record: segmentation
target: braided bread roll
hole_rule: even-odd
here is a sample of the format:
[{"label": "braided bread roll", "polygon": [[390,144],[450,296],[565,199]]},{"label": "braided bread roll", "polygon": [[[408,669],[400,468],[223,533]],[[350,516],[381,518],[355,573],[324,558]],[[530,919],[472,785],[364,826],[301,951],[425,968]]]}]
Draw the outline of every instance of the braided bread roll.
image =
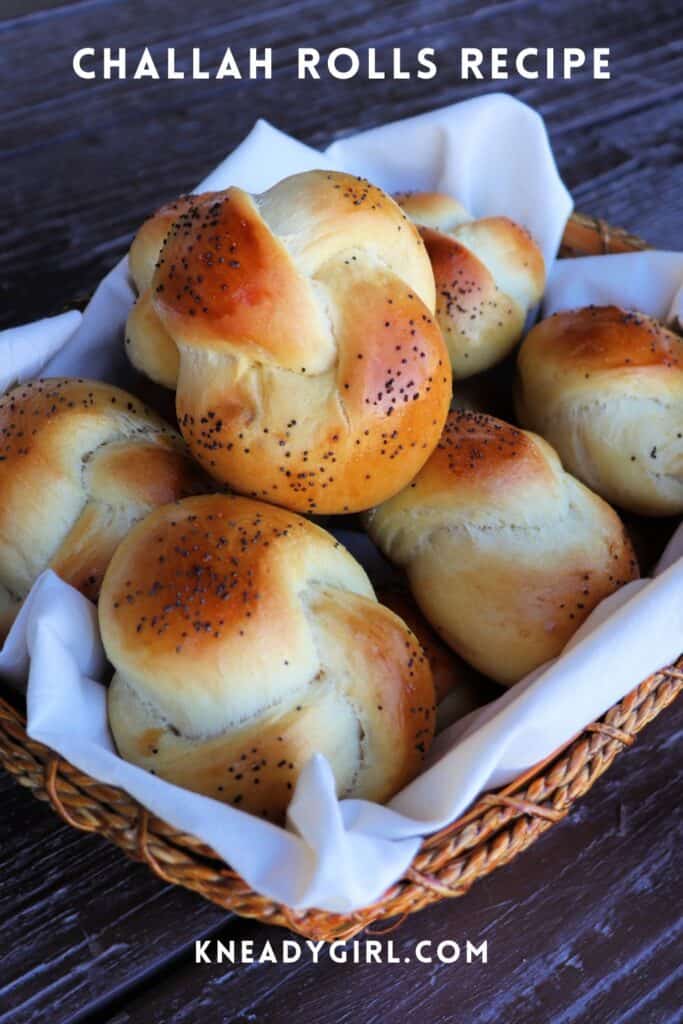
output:
[{"label": "braided bread roll", "polygon": [[378,603],[366,574],[348,552],[325,531],[287,510],[244,498],[217,495],[193,498],[156,510],[129,534],[117,551],[106,574],[98,607],[104,645],[116,672],[109,690],[109,719],[120,755],[176,784],[274,820],[283,818],[299,773],[313,752],[324,753],[332,766],[338,794],[385,801],[417,774],[434,732],[434,688],[428,664],[415,638],[399,617]]},{"label": "braided bread roll", "polygon": [[653,319],[610,305],[556,314],[538,324],[525,339],[518,356],[517,410],[520,421],[538,431],[555,446],[568,469],[610,502],[645,516],[683,514],[683,339]]},{"label": "braided bread roll", "polygon": [[388,557],[406,569],[415,598],[433,627],[464,659],[495,680],[509,686],[560,651],[589,613],[602,599],[639,573],[632,549],[619,518],[607,504],[564,471],[554,450],[541,438],[486,415],[456,411],[450,415],[439,447],[409,487],[367,515],[368,532]]},{"label": "braided bread roll", "polygon": [[430,264],[417,231],[390,197],[364,180],[344,174],[316,171],[289,177],[262,195],[251,196],[239,189],[182,198],[144,224],[130,251],[130,270],[140,294],[127,325],[127,350],[134,365],[158,382],[175,389],[179,426],[193,453],[211,475],[243,493],[305,512],[338,513],[364,509],[396,492],[413,477],[438,441],[450,401],[451,387],[446,348],[434,318],[434,284]]},{"label": "braided bread roll", "polygon": [[540,301],[545,285],[545,266],[541,251],[529,233],[507,217],[491,217],[474,220],[455,199],[441,193],[413,193],[397,196],[400,205],[418,225],[433,267],[437,291],[436,313],[449,353],[454,379],[463,379],[487,369],[501,361],[521,339],[527,315]]},{"label": "braided bread roll", "polygon": [[189,458],[181,437],[128,393],[102,383],[72,379],[46,379],[18,385],[0,397],[0,638],[6,634],[33,582],[48,566],[94,601],[97,597],[102,577],[115,547],[133,524],[155,506],[198,491],[201,481],[199,472]]}]

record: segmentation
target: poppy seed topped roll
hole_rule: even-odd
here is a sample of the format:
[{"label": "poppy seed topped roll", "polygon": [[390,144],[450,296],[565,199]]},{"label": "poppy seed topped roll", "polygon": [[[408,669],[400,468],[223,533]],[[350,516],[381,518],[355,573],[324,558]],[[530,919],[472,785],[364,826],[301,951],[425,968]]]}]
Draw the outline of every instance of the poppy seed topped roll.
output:
[{"label": "poppy seed topped roll", "polygon": [[18,385],[0,397],[0,638],[7,632],[34,580],[48,567],[93,600],[97,598],[102,577],[115,547],[131,526],[154,507],[199,491],[203,478],[178,434],[134,397],[117,388],[99,382],[58,377]]},{"label": "poppy seed topped roll", "polygon": [[117,551],[106,574],[98,609],[105,650],[116,671],[109,693],[110,724],[120,755],[169,781],[274,820],[283,818],[299,773],[313,752],[325,754],[333,770],[338,794],[385,801],[417,773],[434,731],[434,690],[430,670],[417,641],[399,617],[378,603],[364,570],[327,532],[289,511],[249,499],[217,495],[193,498],[156,510],[132,531]]},{"label": "poppy seed topped roll", "polygon": [[450,414],[441,442],[422,471],[404,491],[368,514],[368,532],[385,554],[406,570],[414,596],[434,628],[463,658],[494,680],[509,686],[560,651],[593,608],[605,597],[639,574],[631,544],[616,513],[601,499],[564,471],[555,451],[542,439],[489,416],[468,412]]},{"label": "poppy seed topped roll", "polygon": [[192,451],[209,473],[239,492],[300,511],[322,513],[356,512],[386,498],[412,479],[437,442],[450,402],[451,384],[446,347],[433,316],[435,297],[431,265],[416,228],[391,198],[365,180],[341,173],[314,171],[287,178],[263,194],[252,196],[237,188],[182,199],[164,208],[141,228],[130,252],[130,268],[140,296],[127,325],[127,351],[134,365],[157,381],[176,390],[177,421]]},{"label": "poppy seed topped roll", "polygon": [[418,225],[432,264],[436,286],[436,315],[448,348],[454,379],[463,379],[487,369],[502,360],[521,338],[527,314],[540,302],[545,284],[545,264],[539,247],[528,232],[509,218],[501,216],[473,219],[456,199],[440,193],[411,193],[397,198],[403,208]]},{"label": "poppy seed topped roll", "polygon": [[683,513],[683,339],[652,318],[608,305],[559,313],[542,321],[529,333],[518,353],[517,409],[521,422],[537,431],[556,447],[567,469],[612,503],[642,515],[674,515]]}]

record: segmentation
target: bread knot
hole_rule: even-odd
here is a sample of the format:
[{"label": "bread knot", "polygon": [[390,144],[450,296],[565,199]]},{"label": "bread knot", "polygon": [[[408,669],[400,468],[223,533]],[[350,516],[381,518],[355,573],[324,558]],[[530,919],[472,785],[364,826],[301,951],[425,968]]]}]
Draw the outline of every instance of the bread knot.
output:
[{"label": "bread knot", "polygon": [[97,597],[104,571],[115,548],[132,524],[156,506],[199,491],[203,476],[190,458],[180,436],[129,393],[99,382],[63,378],[39,380],[16,386],[0,398],[0,636],[6,632],[35,579],[48,566],[94,601]]},{"label": "bread knot", "polygon": [[557,655],[593,608],[605,597],[639,574],[633,550],[620,520],[608,504],[564,471],[556,452],[541,438],[488,415],[466,412],[451,412],[441,441],[423,469],[406,489],[367,515],[368,532],[388,557],[406,570],[414,596],[433,627],[464,659],[491,678],[509,686],[543,663]]},{"label": "bread knot", "polygon": [[365,572],[346,550],[325,531],[290,511],[245,498],[218,495],[191,498],[152,512],[120,545],[105,576],[99,608],[103,642],[116,672],[109,693],[109,718],[121,756],[179,785],[278,821],[283,817],[300,771],[315,752],[326,755],[334,774],[338,795],[385,801],[418,772],[434,731],[434,689],[429,665],[415,637],[399,617],[377,602]]},{"label": "bread knot", "polygon": [[507,217],[497,216],[475,219],[455,199],[440,193],[411,193],[397,197],[402,207],[418,225],[432,264],[436,285],[436,313],[449,353],[454,379],[463,379],[487,369],[502,360],[521,339],[528,313],[540,302],[545,285],[545,264],[538,245],[526,230]]},{"label": "bread knot", "polygon": [[430,262],[416,228],[391,198],[364,179],[333,172],[315,171],[289,177],[261,195],[252,196],[238,188],[181,199],[165,207],[142,227],[130,251],[130,269],[140,295],[127,324],[128,353],[134,364],[158,382],[175,389],[179,427],[195,456],[212,475],[242,493],[304,512],[339,513],[364,509],[389,496],[415,476],[438,440],[450,402],[451,382],[446,348],[434,314],[435,292]]}]

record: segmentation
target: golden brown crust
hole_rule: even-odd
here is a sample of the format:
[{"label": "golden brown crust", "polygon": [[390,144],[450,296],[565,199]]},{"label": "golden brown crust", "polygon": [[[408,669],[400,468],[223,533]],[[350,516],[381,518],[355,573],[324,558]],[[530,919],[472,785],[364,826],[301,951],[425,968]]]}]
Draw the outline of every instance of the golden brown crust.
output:
[{"label": "golden brown crust", "polygon": [[395,200],[407,214],[413,222],[426,228],[430,228],[440,232],[449,232],[461,224],[470,222],[473,218],[457,199],[447,194],[435,192],[406,192],[395,194]]},{"label": "golden brown crust", "polygon": [[421,232],[433,267],[437,289],[436,315],[448,347],[453,374],[456,379],[464,379],[487,368],[504,355],[521,335],[525,314],[523,308],[509,296],[501,292],[489,270],[474,253],[454,237],[425,228]]},{"label": "golden brown crust", "polygon": [[330,331],[310,283],[297,269],[283,243],[275,237],[261,217],[250,195],[233,187],[219,196],[202,197],[173,223],[162,248],[152,287],[154,307],[169,334],[178,342],[187,341],[192,347],[203,346],[219,352],[222,347],[260,361],[275,361],[280,367],[298,372],[303,365],[313,373],[320,369],[319,350],[331,351]]},{"label": "golden brown crust", "polygon": [[163,205],[144,223],[135,236],[128,255],[129,271],[140,294],[150,287],[161,249],[168,233],[177,218],[186,212],[197,201],[194,195],[181,195],[176,199]]},{"label": "golden brown crust", "polygon": [[450,413],[439,443],[422,471],[411,485],[413,501],[443,498],[451,503],[455,487],[461,500],[480,504],[486,515],[505,494],[511,503],[519,493],[526,500],[536,490],[542,500],[557,493],[559,483],[556,463],[545,447],[540,445],[536,438],[511,424],[488,415],[457,410]]},{"label": "golden brown crust", "polygon": [[298,774],[311,754],[319,750],[330,759],[340,794],[385,800],[417,773],[434,730],[433,682],[424,655],[404,622],[376,601],[366,576],[349,554],[323,530],[283,509],[242,498],[212,496],[189,499],[157,510],[134,529],[117,551],[106,574],[99,607],[101,630],[108,655],[117,671],[109,699],[111,725],[121,755],[178,784],[278,820],[283,816]]},{"label": "golden brown crust", "polygon": [[538,358],[549,361],[561,371],[597,372],[608,371],[624,371],[654,368],[683,372],[683,344],[682,339],[653,318],[613,306],[590,306],[579,310],[558,313],[542,321],[529,333],[533,340],[529,346]]},{"label": "golden brown crust", "polygon": [[[212,475],[219,475],[222,458],[229,461],[232,486],[245,494],[311,512],[350,512],[365,508],[373,496],[384,498],[395,492],[397,479],[409,479],[420,469],[429,455],[449,397],[450,383],[444,351],[432,345],[434,323],[414,294],[379,275],[373,283],[351,273],[334,288],[341,312],[335,329],[341,353],[334,371],[311,380],[307,404],[301,402],[295,382],[283,378],[282,371],[266,369],[213,383],[209,366],[197,394],[193,386],[178,391],[177,403],[180,426],[197,458]],[[264,389],[271,395],[267,420],[259,413]],[[200,378],[196,363],[193,368],[193,384]],[[377,294],[378,284],[384,286],[381,303]],[[365,322],[362,333],[357,329],[360,318]]]},{"label": "golden brown crust", "polygon": [[[165,384],[176,382],[178,420],[192,451],[210,473],[240,491],[301,511],[327,513],[359,510],[385,498],[413,476],[436,443],[447,412],[451,389],[445,344],[431,313],[434,300],[433,274],[418,232],[393,200],[364,180],[343,174],[312,172],[287,179],[262,196],[252,197],[238,189],[193,199],[167,231],[149,296],[143,294],[129,321],[129,353],[133,363]],[[176,360],[167,352],[167,337],[176,345]],[[150,307],[159,325],[147,320]]]},{"label": "golden brown crust", "polygon": [[683,340],[653,319],[609,305],[559,313],[541,322],[530,333],[519,351],[517,405],[519,418],[554,444],[568,469],[614,504],[645,515],[671,515],[683,512]]},{"label": "golden brown crust", "polygon": [[0,607],[1,629],[7,629],[37,575],[52,566],[64,579],[94,599],[113,550],[130,525],[157,504],[196,492],[202,481],[179,436],[134,397],[114,387],[92,381],[58,378],[20,384],[0,398]]},{"label": "golden brown crust", "polygon": [[502,291],[508,293],[523,306],[530,307],[540,300],[545,284],[545,263],[539,247],[527,230],[506,216],[483,217],[458,226],[453,232],[454,237],[473,251],[491,271]]},{"label": "golden brown crust", "polygon": [[555,452],[540,438],[488,416],[467,412],[451,412],[442,441],[420,474],[407,489],[368,515],[369,532],[385,553],[406,569],[416,599],[436,631],[465,659],[496,681],[509,685],[557,654],[597,603],[638,574],[634,553],[621,523],[610,507],[563,471]]},{"label": "golden brown crust", "polygon": [[416,193],[400,200],[404,209],[419,225],[433,267],[437,294],[437,318],[448,347],[454,378],[463,379],[488,368],[503,359],[520,339],[527,314],[540,300],[545,284],[545,266],[540,250],[528,232],[507,217],[492,217],[473,220],[460,205],[449,197],[438,193]]}]

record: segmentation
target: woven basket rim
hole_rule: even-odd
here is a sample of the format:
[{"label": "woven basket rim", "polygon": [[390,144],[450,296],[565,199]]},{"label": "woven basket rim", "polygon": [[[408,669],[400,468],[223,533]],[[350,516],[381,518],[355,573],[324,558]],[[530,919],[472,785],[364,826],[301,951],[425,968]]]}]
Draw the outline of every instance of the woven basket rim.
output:
[{"label": "woven basket rim", "polygon": [[[164,881],[186,886],[234,913],[287,927],[306,936],[322,940],[348,939],[376,920],[403,917],[437,900],[463,895],[476,879],[507,863],[567,814],[576,799],[585,793],[625,747],[630,746],[638,732],[674,700],[683,687],[683,655],[675,664],[655,673],[554,753],[503,788],[483,794],[454,822],[425,838],[410,868],[379,900],[355,913],[342,915],[319,910],[295,911],[253,891],[212,849],[192,835],[173,829],[120,789],[95,781],[44,745],[27,737],[25,715],[0,695],[0,763],[39,799],[47,801],[62,819],[79,830],[99,833],[118,845],[130,858],[144,861]],[[559,258],[641,250],[648,247],[641,239],[598,218],[574,212],[567,223]]]},{"label": "woven basket rim", "polygon": [[632,745],[637,734],[679,695],[683,687],[683,658],[649,677],[563,747],[501,789],[483,794],[465,814],[443,829],[425,838],[409,870],[376,902],[351,914],[341,915],[315,909],[296,911],[255,893],[219,856],[197,838],[172,828],[122,790],[94,780],[47,747],[27,737],[25,715],[0,696],[0,762],[39,799],[48,801],[61,818],[80,831],[97,832],[119,845],[131,859],[144,861],[165,882],[180,884],[241,915],[284,926],[308,937],[327,940],[348,939],[376,920],[404,917],[439,899],[464,895],[474,881],[514,858],[551,826],[565,818],[576,800],[587,791],[621,751]]}]

